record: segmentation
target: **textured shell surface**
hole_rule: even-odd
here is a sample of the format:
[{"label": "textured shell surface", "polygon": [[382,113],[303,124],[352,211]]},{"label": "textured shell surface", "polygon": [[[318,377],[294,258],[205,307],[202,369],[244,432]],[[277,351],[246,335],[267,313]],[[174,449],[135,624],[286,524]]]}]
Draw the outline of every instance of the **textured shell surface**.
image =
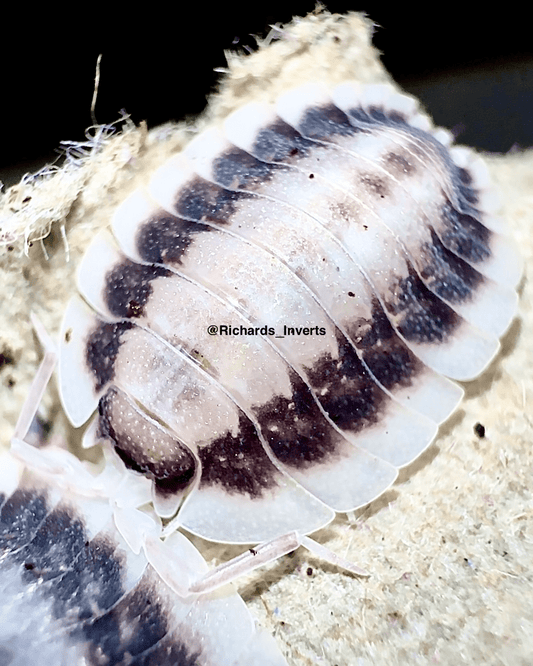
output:
[{"label": "textured shell surface", "polygon": [[222,127],[207,129],[155,173],[146,189],[137,191],[120,206],[112,221],[112,230],[97,234],[78,271],[79,296],[68,305],[61,333],[59,368],[61,399],[72,425],[81,426],[96,412],[84,438],[87,446],[102,441],[135,475],[144,475],[150,482],[156,513],[207,539],[231,543],[256,543],[293,530],[308,534],[328,524],[336,514],[368,504],[391,486],[400,469],[419,457],[460,401],[463,393],[457,382],[477,377],[498,352],[499,340],[515,316],[521,267],[513,243],[495,214],[496,206],[484,163],[467,149],[453,147],[450,133],[433,127],[414,100],[385,85],[359,85],[348,82],[332,89],[311,83],[281,96],[275,105],[251,104],[230,115]]}]

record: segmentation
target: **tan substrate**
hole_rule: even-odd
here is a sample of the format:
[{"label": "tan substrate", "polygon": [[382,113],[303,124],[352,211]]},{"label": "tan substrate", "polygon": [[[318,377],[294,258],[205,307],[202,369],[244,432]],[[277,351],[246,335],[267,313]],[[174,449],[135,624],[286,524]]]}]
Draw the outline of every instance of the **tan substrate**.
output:
[{"label": "tan substrate", "polygon": [[[533,593],[532,584],[533,536],[531,532],[532,427],[529,415],[533,402],[531,336],[533,318],[527,270],[533,255],[533,155],[532,151],[488,160],[491,171],[502,192],[502,212],[519,243],[526,263],[520,314],[504,340],[502,353],[480,379],[467,385],[462,408],[447,422],[426,454],[401,475],[401,480],[386,495],[356,516],[354,525],[342,516],[317,536],[323,543],[372,572],[369,579],[352,578],[299,553],[240,583],[239,590],[264,628],[275,636],[290,665],[350,666],[364,664],[528,664],[533,662]],[[246,57],[229,56],[229,75],[196,128],[165,127],[148,134],[143,128],[128,127],[124,133],[106,141],[87,158],[46,179],[38,179],[7,191],[0,204],[0,263],[2,295],[0,335],[1,437],[6,447],[40,355],[29,321],[30,309],[37,313],[50,332],[57,333],[65,304],[74,287],[74,272],[88,241],[99,227],[106,226],[116,205],[171,153],[184,144],[192,130],[219,119],[249,99],[271,99],[283,90],[310,79],[334,82],[349,78],[372,82],[390,80],[370,43],[370,22],[359,15],[340,17],[325,13],[296,20],[280,34],[283,38]],[[77,435],[68,430],[57,404],[57,393],[53,387],[44,399],[45,414],[53,420],[55,432],[74,444]],[[240,549],[196,542],[211,563],[237,553]],[[36,238],[52,230],[43,242],[49,258],[45,258],[40,242],[34,242],[25,255],[25,236]],[[485,424],[487,436],[480,440],[472,430],[477,421]],[[70,256],[68,262],[60,227],[66,231]]]}]

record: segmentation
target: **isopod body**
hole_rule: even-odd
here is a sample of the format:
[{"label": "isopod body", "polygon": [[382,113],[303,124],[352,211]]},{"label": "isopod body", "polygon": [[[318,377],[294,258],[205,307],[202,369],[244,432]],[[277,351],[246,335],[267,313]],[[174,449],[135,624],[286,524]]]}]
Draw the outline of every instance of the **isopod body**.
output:
[{"label": "isopod body", "polygon": [[[24,467],[7,452],[1,456],[0,498],[0,662],[12,666],[128,665],[133,666],[286,666],[286,662],[269,636],[256,630],[252,619],[241,599],[227,589],[214,594],[179,597],[148,562],[143,551],[134,554],[115,526],[112,507],[97,481],[71,453],[50,449],[40,452],[46,464]],[[203,575],[208,568],[200,554],[184,536],[176,532],[163,544],[163,552],[185,580]],[[62,467],[70,481],[66,485],[58,471]],[[149,517],[138,512],[132,519],[141,522]]]},{"label": "isopod body", "polygon": [[222,127],[205,131],[155,173],[147,189],[131,195],[115,213],[110,232],[98,234],[80,266],[78,283],[82,298],[71,301],[63,322],[59,366],[62,403],[73,425],[80,426],[97,410],[85,443],[106,440],[127,468],[152,480],[154,507],[166,519],[179,512],[179,525],[210,540],[239,543],[259,542],[293,530],[308,534],[328,523],[337,511],[348,511],[372,501],[392,484],[399,470],[423,451],[463,396],[455,381],[477,377],[494,356],[516,310],[520,265],[513,246],[496,216],[484,164],[465,149],[451,147],[450,134],[434,129],[413,100],[384,85],[364,86],[347,83],[330,90],[310,84],[282,96],[275,105],[249,105],[230,116]]}]

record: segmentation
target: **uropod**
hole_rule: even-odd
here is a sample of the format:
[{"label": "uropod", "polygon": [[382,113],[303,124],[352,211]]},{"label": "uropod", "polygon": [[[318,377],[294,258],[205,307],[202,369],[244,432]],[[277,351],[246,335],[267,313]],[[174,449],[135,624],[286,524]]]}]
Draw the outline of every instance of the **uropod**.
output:
[{"label": "uropod", "polygon": [[130,473],[148,478],[157,515],[170,521],[167,532],[179,526],[209,540],[232,543],[258,543],[293,531],[306,535],[328,524],[335,515],[367,504],[391,486],[399,470],[426,450],[441,424],[457,406],[464,391],[454,382],[476,378],[493,358],[517,308],[516,285],[522,272],[514,247],[497,217],[485,165],[467,149],[452,146],[450,133],[435,128],[413,100],[387,85],[359,85],[348,81],[332,89],[312,83],[282,95],[275,104],[249,104],[228,117],[222,126],[204,131],[154,174],[146,189],[135,192],[116,210],[110,229],[95,236],[78,270],[79,296],[70,302],[62,326],[59,351],[59,379],[62,404],[73,426],[81,426],[95,413],[85,436],[86,447],[102,441]]}]

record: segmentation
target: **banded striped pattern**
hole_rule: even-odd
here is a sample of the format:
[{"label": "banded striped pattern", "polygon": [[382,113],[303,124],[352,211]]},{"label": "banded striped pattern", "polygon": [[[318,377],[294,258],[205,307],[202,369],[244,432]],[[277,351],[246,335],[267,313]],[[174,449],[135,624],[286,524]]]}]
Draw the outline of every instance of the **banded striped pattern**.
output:
[{"label": "banded striped pattern", "polygon": [[[17,481],[6,456],[1,459],[0,497],[0,663],[12,666],[72,666],[76,664],[99,666],[106,664],[135,666],[286,666],[286,662],[270,637],[255,630],[253,621],[241,599],[234,593],[179,598],[148,563],[143,552],[135,556],[114,525],[112,511],[107,499],[80,495],[59,485],[55,479],[27,469]],[[203,558],[183,535],[175,533],[163,544],[170,562],[176,562],[179,568],[199,577],[208,570]],[[72,460],[72,467],[81,466],[78,460]]]},{"label": "banded striped pattern", "polygon": [[[449,133],[434,129],[412,100],[385,86],[358,86],[349,82],[329,91],[317,85],[304,86],[281,97],[275,106],[252,104],[231,115],[222,127],[203,132],[155,174],[147,191],[138,191],[121,205],[112,222],[114,238],[106,231],[95,238],[79,270],[79,288],[84,300],[71,301],[63,323],[60,363],[61,395],[71,423],[81,426],[97,408],[93,441],[106,438],[127,467],[153,479],[153,501],[159,514],[170,518],[181,506],[179,524],[209,540],[256,543],[294,529],[307,534],[330,522],[336,511],[352,510],[376,498],[394,482],[398,469],[418,457],[459,402],[463,391],[454,381],[477,377],[498,351],[499,341],[515,314],[521,262],[494,213],[495,205],[484,164],[465,149],[452,147]],[[239,334],[212,333],[212,326],[227,326]]]}]

